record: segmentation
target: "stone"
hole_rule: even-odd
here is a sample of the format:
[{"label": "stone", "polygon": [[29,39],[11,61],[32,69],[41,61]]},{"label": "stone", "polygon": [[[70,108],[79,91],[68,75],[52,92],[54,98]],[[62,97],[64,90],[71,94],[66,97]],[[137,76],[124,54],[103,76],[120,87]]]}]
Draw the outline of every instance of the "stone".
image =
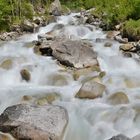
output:
[{"label": "stone", "polygon": [[63,138],[64,132],[68,122],[68,116],[67,112],[63,107],[52,105],[46,105],[42,106],[25,104],[19,104],[7,108],[1,115],[0,118],[0,131],[4,132],[5,133],[9,133],[17,139],[22,140],[20,139],[29,140],[62,140]]},{"label": "stone", "polygon": [[124,93],[122,92],[117,92],[108,97],[107,102],[113,105],[124,104],[128,104],[129,102],[128,96]]},{"label": "stone", "polygon": [[63,86],[68,85],[68,80],[66,75],[62,74],[55,74],[48,76],[47,80],[48,78],[48,84],[47,82],[48,85],[57,86]]},{"label": "stone", "polygon": [[93,79],[91,80],[90,80],[84,83],[78,92],[75,97],[79,98],[83,98],[94,99],[98,97],[101,97],[102,96],[104,91],[105,91],[105,86],[102,84],[98,82],[97,82]]},{"label": "stone", "polygon": [[115,36],[114,39],[120,43],[126,43],[124,44],[128,43],[128,38],[123,38],[119,35],[120,36]]},{"label": "stone", "polygon": [[139,134],[135,136],[130,140],[140,140],[140,134]]},{"label": "stone", "polygon": [[93,46],[88,44],[90,43],[85,43],[84,41],[80,40],[61,39],[53,42],[50,46],[52,50],[52,55],[62,64],[69,67],[79,68],[83,68],[90,67],[96,65],[98,65],[97,56],[97,54],[92,50],[94,49],[90,47]]},{"label": "stone", "polygon": [[132,56],[132,53],[128,52],[123,52],[123,56],[129,58],[133,57]]},{"label": "stone", "polygon": [[12,67],[13,63],[11,59],[7,59],[3,61],[0,65],[1,68],[8,70]]},{"label": "stone", "polygon": [[31,76],[30,72],[26,69],[22,69],[20,72],[22,79],[23,80],[28,81],[26,82],[30,81],[31,77]]},{"label": "stone", "polygon": [[114,39],[114,37],[120,34],[120,31],[109,31],[108,30],[107,35],[106,37],[110,39]]},{"label": "stone", "polygon": [[61,16],[62,9],[61,4],[59,0],[55,0],[55,1],[51,3],[49,11],[49,13],[55,16]]},{"label": "stone", "polygon": [[112,47],[112,43],[110,42],[106,42],[104,45],[104,47]]},{"label": "stone", "polygon": [[1,133],[0,131],[0,140],[16,140],[9,134]]},{"label": "stone", "polygon": [[134,46],[132,44],[128,43],[129,44],[124,44],[120,46],[120,50],[127,51],[131,51],[129,50],[133,49]]},{"label": "stone", "polygon": [[121,134],[120,134],[116,136],[115,136],[108,140],[132,140],[127,137]]},{"label": "stone", "polygon": [[39,27],[38,26],[37,24],[33,23],[28,20],[25,20],[21,23],[21,27],[22,31],[29,32],[33,33],[33,32],[37,31]]}]

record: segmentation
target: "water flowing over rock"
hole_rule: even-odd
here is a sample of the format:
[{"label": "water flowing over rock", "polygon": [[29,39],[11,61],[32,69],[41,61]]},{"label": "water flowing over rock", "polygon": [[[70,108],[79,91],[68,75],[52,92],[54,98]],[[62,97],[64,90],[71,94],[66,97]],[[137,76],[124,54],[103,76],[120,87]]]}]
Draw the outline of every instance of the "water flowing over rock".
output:
[{"label": "water flowing over rock", "polygon": [[125,104],[129,103],[129,100],[126,94],[122,92],[117,92],[108,97],[108,102],[113,105],[121,104]]},{"label": "water flowing over rock", "polygon": [[127,137],[121,134],[116,136],[115,136],[108,140],[132,140]]},{"label": "water flowing over rock", "polygon": [[30,72],[26,69],[22,69],[20,72],[22,79],[26,81],[29,81],[31,78]]},{"label": "water flowing over rock", "polygon": [[97,59],[97,55],[96,54],[91,47],[92,46],[88,44],[90,43],[85,43],[84,41],[76,40],[77,41],[70,40],[66,40],[62,39],[58,41],[54,41],[51,45],[52,51],[52,55],[61,63],[67,66],[78,68],[83,68],[92,66],[97,65],[98,65]]},{"label": "water flowing over rock", "polygon": [[105,86],[102,84],[98,82],[97,82],[93,79],[91,80],[90,80],[84,83],[80,90],[79,91],[76,95],[75,97],[80,98],[86,98],[93,99],[99,97],[101,97],[102,96],[104,91],[105,91]]},{"label": "water flowing over rock", "polygon": [[64,132],[65,129],[68,122],[68,116],[66,110],[63,108],[58,106],[48,105],[42,106],[30,105],[20,104],[18,105],[12,106],[7,108],[0,117],[0,131],[12,134],[15,138],[19,139],[32,140],[62,140],[62,139]]},{"label": "water flowing over rock", "polygon": [[140,134],[136,135],[136,136],[131,139],[133,140],[140,140]]}]

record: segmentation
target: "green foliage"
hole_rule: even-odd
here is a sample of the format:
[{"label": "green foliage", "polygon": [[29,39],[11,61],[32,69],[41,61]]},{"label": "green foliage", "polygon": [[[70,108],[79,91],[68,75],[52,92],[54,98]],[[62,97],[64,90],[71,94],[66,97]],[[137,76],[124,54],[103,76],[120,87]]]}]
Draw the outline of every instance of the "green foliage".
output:
[{"label": "green foliage", "polygon": [[130,41],[131,40],[139,40],[140,38],[140,19],[138,20],[134,20],[130,19],[130,20],[125,22],[123,29],[123,35],[124,37],[128,37]]}]

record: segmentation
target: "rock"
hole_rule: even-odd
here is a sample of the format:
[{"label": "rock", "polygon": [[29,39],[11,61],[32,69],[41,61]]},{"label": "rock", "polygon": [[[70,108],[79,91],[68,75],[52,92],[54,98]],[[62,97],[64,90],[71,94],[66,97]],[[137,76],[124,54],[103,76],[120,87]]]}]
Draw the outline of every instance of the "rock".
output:
[{"label": "rock", "polygon": [[128,104],[129,102],[128,96],[126,94],[122,92],[117,92],[108,97],[107,102],[108,102],[113,105],[124,104]]},{"label": "rock", "polygon": [[50,46],[52,50],[52,55],[62,64],[71,67],[80,68],[84,68],[96,65],[98,65],[97,56],[97,55],[93,50],[91,47],[93,45],[89,45],[89,43],[85,43],[85,42],[81,40],[77,40],[63,39],[59,39],[61,40],[54,41]]},{"label": "rock", "polygon": [[59,0],[56,0],[52,3],[51,3],[49,11],[49,13],[55,16],[61,16],[62,9],[61,4]]},{"label": "rock", "polygon": [[36,16],[38,17],[33,17],[33,21],[35,24],[40,25],[42,26],[46,24],[43,18],[44,17],[40,17]]},{"label": "rock", "polygon": [[59,30],[63,28],[64,26],[64,24],[56,24],[53,28],[53,32],[55,30]]},{"label": "rock", "polygon": [[133,55],[129,52],[123,52],[123,56],[126,57],[131,58],[132,56]]},{"label": "rock", "polygon": [[16,139],[33,140],[62,140],[63,135],[68,122],[68,116],[67,111],[63,108],[59,106],[49,105],[40,106],[34,105],[18,104],[20,105],[15,105],[7,108],[0,117],[0,131],[4,132],[5,133],[9,133],[15,137]]},{"label": "rock", "polygon": [[116,25],[115,28],[116,30],[120,30],[122,26],[121,22],[120,24]]},{"label": "rock", "polygon": [[88,68],[78,69],[74,70],[73,75],[74,80],[78,80],[81,76],[85,76],[85,77],[89,74],[95,71],[97,72],[101,71],[100,70],[99,66],[93,66]]},{"label": "rock", "polygon": [[3,61],[0,65],[1,68],[8,70],[12,67],[13,63],[11,59],[7,59]]},{"label": "rock", "polygon": [[106,42],[104,45],[104,47],[112,47],[112,43],[110,42]]},{"label": "rock", "polygon": [[114,39],[114,37],[120,34],[120,31],[109,31],[108,30],[107,35],[106,37],[110,39]]},{"label": "rock", "polygon": [[129,51],[135,47],[131,44],[124,44],[120,46],[120,50],[127,51]]},{"label": "rock", "polygon": [[48,93],[48,94],[38,99],[37,102],[38,105],[42,105],[47,104],[47,103],[52,104],[52,102],[61,97],[56,93]]},{"label": "rock", "polygon": [[84,83],[77,94],[76,95],[75,97],[79,98],[83,98],[94,99],[98,97],[101,97],[102,96],[104,91],[105,91],[105,86],[102,84],[95,81],[94,80],[93,78],[92,80],[90,80]]},{"label": "rock", "polygon": [[114,39],[120,43],[128,43],[128,38],[122,38],[122,37],[117,35],[117,36],[114,37]]},{"label": "rock", "polygon": [[26,82],[30,81],[31,77],[31,76],[30,72],[26,69],[22,69],[20,72],[22,79],[23,80],[28,81]]},{"label": "rock", "polygon": [[0,140],[15,140],[11,135],[2,133],[0,131]]},{"label": "rock", "polygon": [[140,140],[140,134],[137,135],[130,140]]},{"label": "rock", "polygon": [[57,86],[64,86],[68,84],[68,82],[67,75],[59,74],[55,74],[48,76],[47,80],[48,78],[48,84],[47,82],[48,85]]},{"label": "rock", "polygon": [[121,134],[116,136],[115,136],[108,140],[132,140],[127,137]]},{"label": "rock", "polygon": [[33,33],[33,32],[37,31],[39,27],[38,26],[37,24],[33,23],[28,20],[25,20],[21,23],[21,27],[22,31],[29,32]]}]

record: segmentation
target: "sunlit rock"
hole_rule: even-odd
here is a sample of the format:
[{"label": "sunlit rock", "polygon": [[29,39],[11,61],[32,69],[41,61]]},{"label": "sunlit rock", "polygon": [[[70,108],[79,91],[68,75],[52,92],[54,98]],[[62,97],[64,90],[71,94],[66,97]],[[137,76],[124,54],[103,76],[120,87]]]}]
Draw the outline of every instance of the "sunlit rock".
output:
[{"label": "sunlit rock", "polygon": [[102,96],[104,91],[105,91],[105,86],[102,84],[94,81],[96,80],[93,79],[91,80],[90,80],[84,83],[78,92],[75,97],[79,98],[83,98],[94,99],[98,97],[101,97]]},{"label": "sunlit rock", "polygon": [[49,105],[39,106],[35,105],[19,104],[20,105],[15,105],[7,108],[0,117],[0,131],[12,134],[16,139],[33,140],[62,140],[63,138],[64,132],[68,122],[68,116],[67,111],[63,108],[59,106]]},{"label": "sunlit rock", "polygon": [[2,133],[0,131],[0,140],[17,140],[10,135],[11,134]]},{"label": "sunlit rock", "polygon": [[129,50],[133,49],[134,46],[131,44],[124,44],[120,46],[120,50],[127,51],[131,51]]},{"label": "sunlit rock", "polygon": [[116,136],[115,136],[108,140],[131,140],[131,139],[121,134]]},{"label": "sunlit rock", "polygon": [[122,92],[117,92],[113,94],[108,97],[107,102],[113,105],[124,104],[128,104],[129,102],[128,96],[124,93]]},{"label": "sunlit rock", "polygon": [[7,70],[11,68],[12,68],[13,63],[11,59],[7,59],[5,60],[0,64],[0,68],[7,69]]},{"label": "sunlit rock", "polygon": [[110,39],[114,39],[114,37],[120,34],[120,31],[109,31],[108,30],[107,35],[106,37]]},{"label": "sunlit rock", "polygon": [[96,71],[97,72],[101,71],[100,70],[99,66],[92,66],[92,67],[81,69],[74,70],[73,74],[74,80],[77,80],[82,76],[86,77],[87,75]]},{"label": "sunlit rock", "polygon": [[29,80],[30,82],[31,76],[30,72],[26,69],[22,69],[20,72],[22,80],[24,80],[28,82]]}]

